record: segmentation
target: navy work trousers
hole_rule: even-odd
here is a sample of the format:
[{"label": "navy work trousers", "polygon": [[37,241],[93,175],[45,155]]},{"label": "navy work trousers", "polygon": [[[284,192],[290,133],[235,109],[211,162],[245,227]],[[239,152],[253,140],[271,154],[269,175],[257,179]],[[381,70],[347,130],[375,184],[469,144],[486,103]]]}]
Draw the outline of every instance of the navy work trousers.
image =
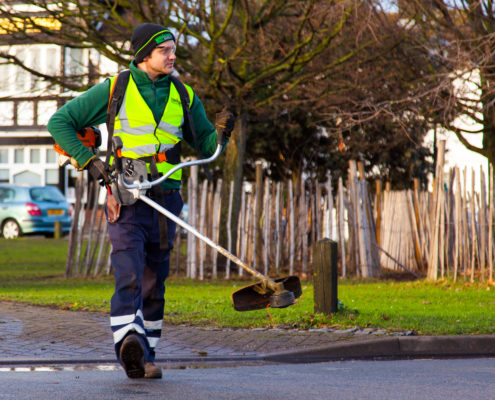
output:
[{"label": "navy work trousers", "polygon": [[[165,250],[160,249],[160,236],[157,211],[139,199],[135,204],[128,206],[122,206],[120,216],[117,222],[107,224],[112,247],[111,260],[114,269],[115,285],[115,290],[111,300],[111,316],[110,320],[116,352],[118,358],[123,339],[131,332],[139,334],[145,348],[146,361],[154,361],[155,355],[155,349],[161,334],[165,300],[165,281],[169,272],[169,260],[177,225],[167,218],[169,248]],[[179,191],[171,191],[164,194],[164,207],[176,215],[180,214],[183,204]]]}]

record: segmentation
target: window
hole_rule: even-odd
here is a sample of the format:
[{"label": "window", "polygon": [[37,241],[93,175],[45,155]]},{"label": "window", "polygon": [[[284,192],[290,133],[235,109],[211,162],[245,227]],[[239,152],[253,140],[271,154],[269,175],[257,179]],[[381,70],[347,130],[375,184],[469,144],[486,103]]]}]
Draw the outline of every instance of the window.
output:
[{"label": "window", "polygon": [[[41,73],[46,73],[50,75],[59,74],[61,62],[60,61],[61,56],[60,47],[53,45],[43,44],[33,45],[15,45],[11,47],[9,52],[17,57],[30,68]],[[8,79],[4,79],[0,85],[1,92],[7,92],[12,95],[23,95],[25,94],[32,95],[36,93],[56,93],[59,91],[48,82],[39,77],[33,75],[19,66],[13,65],[8,65],[4,67],[0,66],[1,77],[8,76]]]},{"label": "window", "polygon": [[45,185],[57,185],[59,180],[59,173],[58,169],[48,169],[46,170],[45,171]]},{"label": "window", "polygon": [[9,181],[9,170],[7,169],[0,169],[0,183],[8,183]]},{"label": "window", "polygon": [[[15,84],[15,90],[23,94],[25,89],[28,89],[27,85],[29,85],[31,81],[29,72],[20,67],[16,67],[15,70],[14,80]],[[26,61],[26,53],[25,49],[17,49],[16,56],[22,61]]]},{"label": "window", "polygon": [[30,186],[36,185],[40,185],[41,183],[41,176],[31,171],[24,171],[22,172],[14,175],[13,180],[15,184],[32,185]]},{"label": "window", "polygon": [[0,149],[0,163],[3,164],[8,164],[9,162],[8,153],[8,149]]},{"label": "window", "polygon": [[30,163],[33,164],[39,164],[40,162],[40,149],[31,149],[30,152]]},{"label": "window", "polygon": [[46,152],[46,163],[57,163],[57,153],[52,149],[47,149]]},{"label": "window", "polygon": [[25,163],[24,162],[24,149],[15,149],[14,152],[14,163],[19,164]]},{"label": "window", "polygon": [[83,49],[73,48],[67,47],[65,50],[65,75],[71,78],[70,79],[78,82],[82,82],[84,74],[86,73],[86,65],[85,61],[86,55],[86,51]]},{"label": "window", "polygon": [[10,101],[2,101],[0,104],[0,126],[10,126],[14,124],[14,102]]},{"label": "window", "polygon": [[10,88],[10,80],[4,78],[7,77],[10,75],[10,65],[6,63],[2,64],[0,64],[0,76],[5,77],[2,79],[0,79],[0,92],[9,92]]},{"label": "window", "polygon": [[17,110],[17,121],[18,125],[22,125],[27,126],[33,125],[34,121],[34,103],[31,101],[23,101],[18,103]]},{"label": "window", "polygon": [[38,101],[37,120],[37,124],[42,126],[47,125],[50,118],[55,112],[57,109],[57,102],[55,101],[40,101],[39,103]]},{"label": "window", "polygon": [[[42,71],[46,68],[43,68],[41,54],[41,50],[38,46],[34,46],[30,50],[30,61],[29,65],[33,70],[38,71]],[[41,87],[42,79],[34,75],[30,74],[31,82],[31,89],[40,89]]]},{"label": "window", "polygon": [[15,196],[15,192],[13,189],[7,188],[0,188],[0,203],[3,203],[8,202],[14,200]]},{"label": "window", "polygon": [[62,201],[66,200],[58,188],[50,186],[46,186],[48,187],[34,188],[29,190],[31,198],[35,201]]},{"label": "window", "polygon": [[46,59],[47,61],[46,66],[46,70],[47,74],[56,75],[60,74],[60,64],[59,57],[60,51],[58,47],[52,47],[50,48],[46,48]]}]

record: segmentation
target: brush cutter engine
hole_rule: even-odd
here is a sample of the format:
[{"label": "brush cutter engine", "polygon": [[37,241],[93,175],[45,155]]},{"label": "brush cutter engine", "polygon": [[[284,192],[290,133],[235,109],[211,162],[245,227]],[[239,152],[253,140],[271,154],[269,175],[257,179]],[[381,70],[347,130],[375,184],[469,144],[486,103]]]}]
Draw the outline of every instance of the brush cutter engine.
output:
[{"label": "brush cutter engine", "polygon": [[119,205],[132,205],[138,200],[140,196],[146,194],[146,190],[152,187],[148,179],[146,162],[142,160],[134,159],[122,156],[121,150],[123,147],[123,143],[121,137],[113,137],[112,142],[114,150],[114,170],[110,186],[112,194]]},{"label": "brush cutter engine", "polygon": [[[120,160],[122,164],[122,172],[118,174],[111,184],[111,191],[118,204],[123,205],[132,205],[139,199],[140,195],[144,195],[151,186],[147,180],[147,169],[145,161],[123,157]],[[139,187],[131,188],[127,187],[136,185]]]}]

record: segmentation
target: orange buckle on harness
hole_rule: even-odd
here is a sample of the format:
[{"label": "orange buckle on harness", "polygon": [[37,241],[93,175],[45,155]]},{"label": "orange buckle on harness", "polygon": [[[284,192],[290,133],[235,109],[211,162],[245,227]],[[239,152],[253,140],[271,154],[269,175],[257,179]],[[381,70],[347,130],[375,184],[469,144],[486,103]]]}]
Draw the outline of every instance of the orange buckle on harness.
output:
[{"label": "orange buckle on harness", "polygon": [[164,152],[160,153],[155,153],[153,156],[154,159],[156,163],[159,163],[168,161],[167,158],[166,153]]}]

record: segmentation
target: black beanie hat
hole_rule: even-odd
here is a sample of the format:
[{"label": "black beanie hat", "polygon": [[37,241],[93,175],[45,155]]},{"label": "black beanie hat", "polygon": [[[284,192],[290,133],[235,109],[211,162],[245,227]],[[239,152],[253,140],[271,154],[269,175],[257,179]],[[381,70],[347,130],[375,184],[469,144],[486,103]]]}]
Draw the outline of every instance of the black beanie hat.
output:
[{"label": "black beanie hat", "polygon": [[149,55],[156,46],[166,41],[171,40],[175,42],[175,38],[169,29],[157,24],[151,23],[144,23],[135,28],[131,38],[131,43],[132,49],[135,55],[135,63],[136,65],[143,61],[144,58]]}]

